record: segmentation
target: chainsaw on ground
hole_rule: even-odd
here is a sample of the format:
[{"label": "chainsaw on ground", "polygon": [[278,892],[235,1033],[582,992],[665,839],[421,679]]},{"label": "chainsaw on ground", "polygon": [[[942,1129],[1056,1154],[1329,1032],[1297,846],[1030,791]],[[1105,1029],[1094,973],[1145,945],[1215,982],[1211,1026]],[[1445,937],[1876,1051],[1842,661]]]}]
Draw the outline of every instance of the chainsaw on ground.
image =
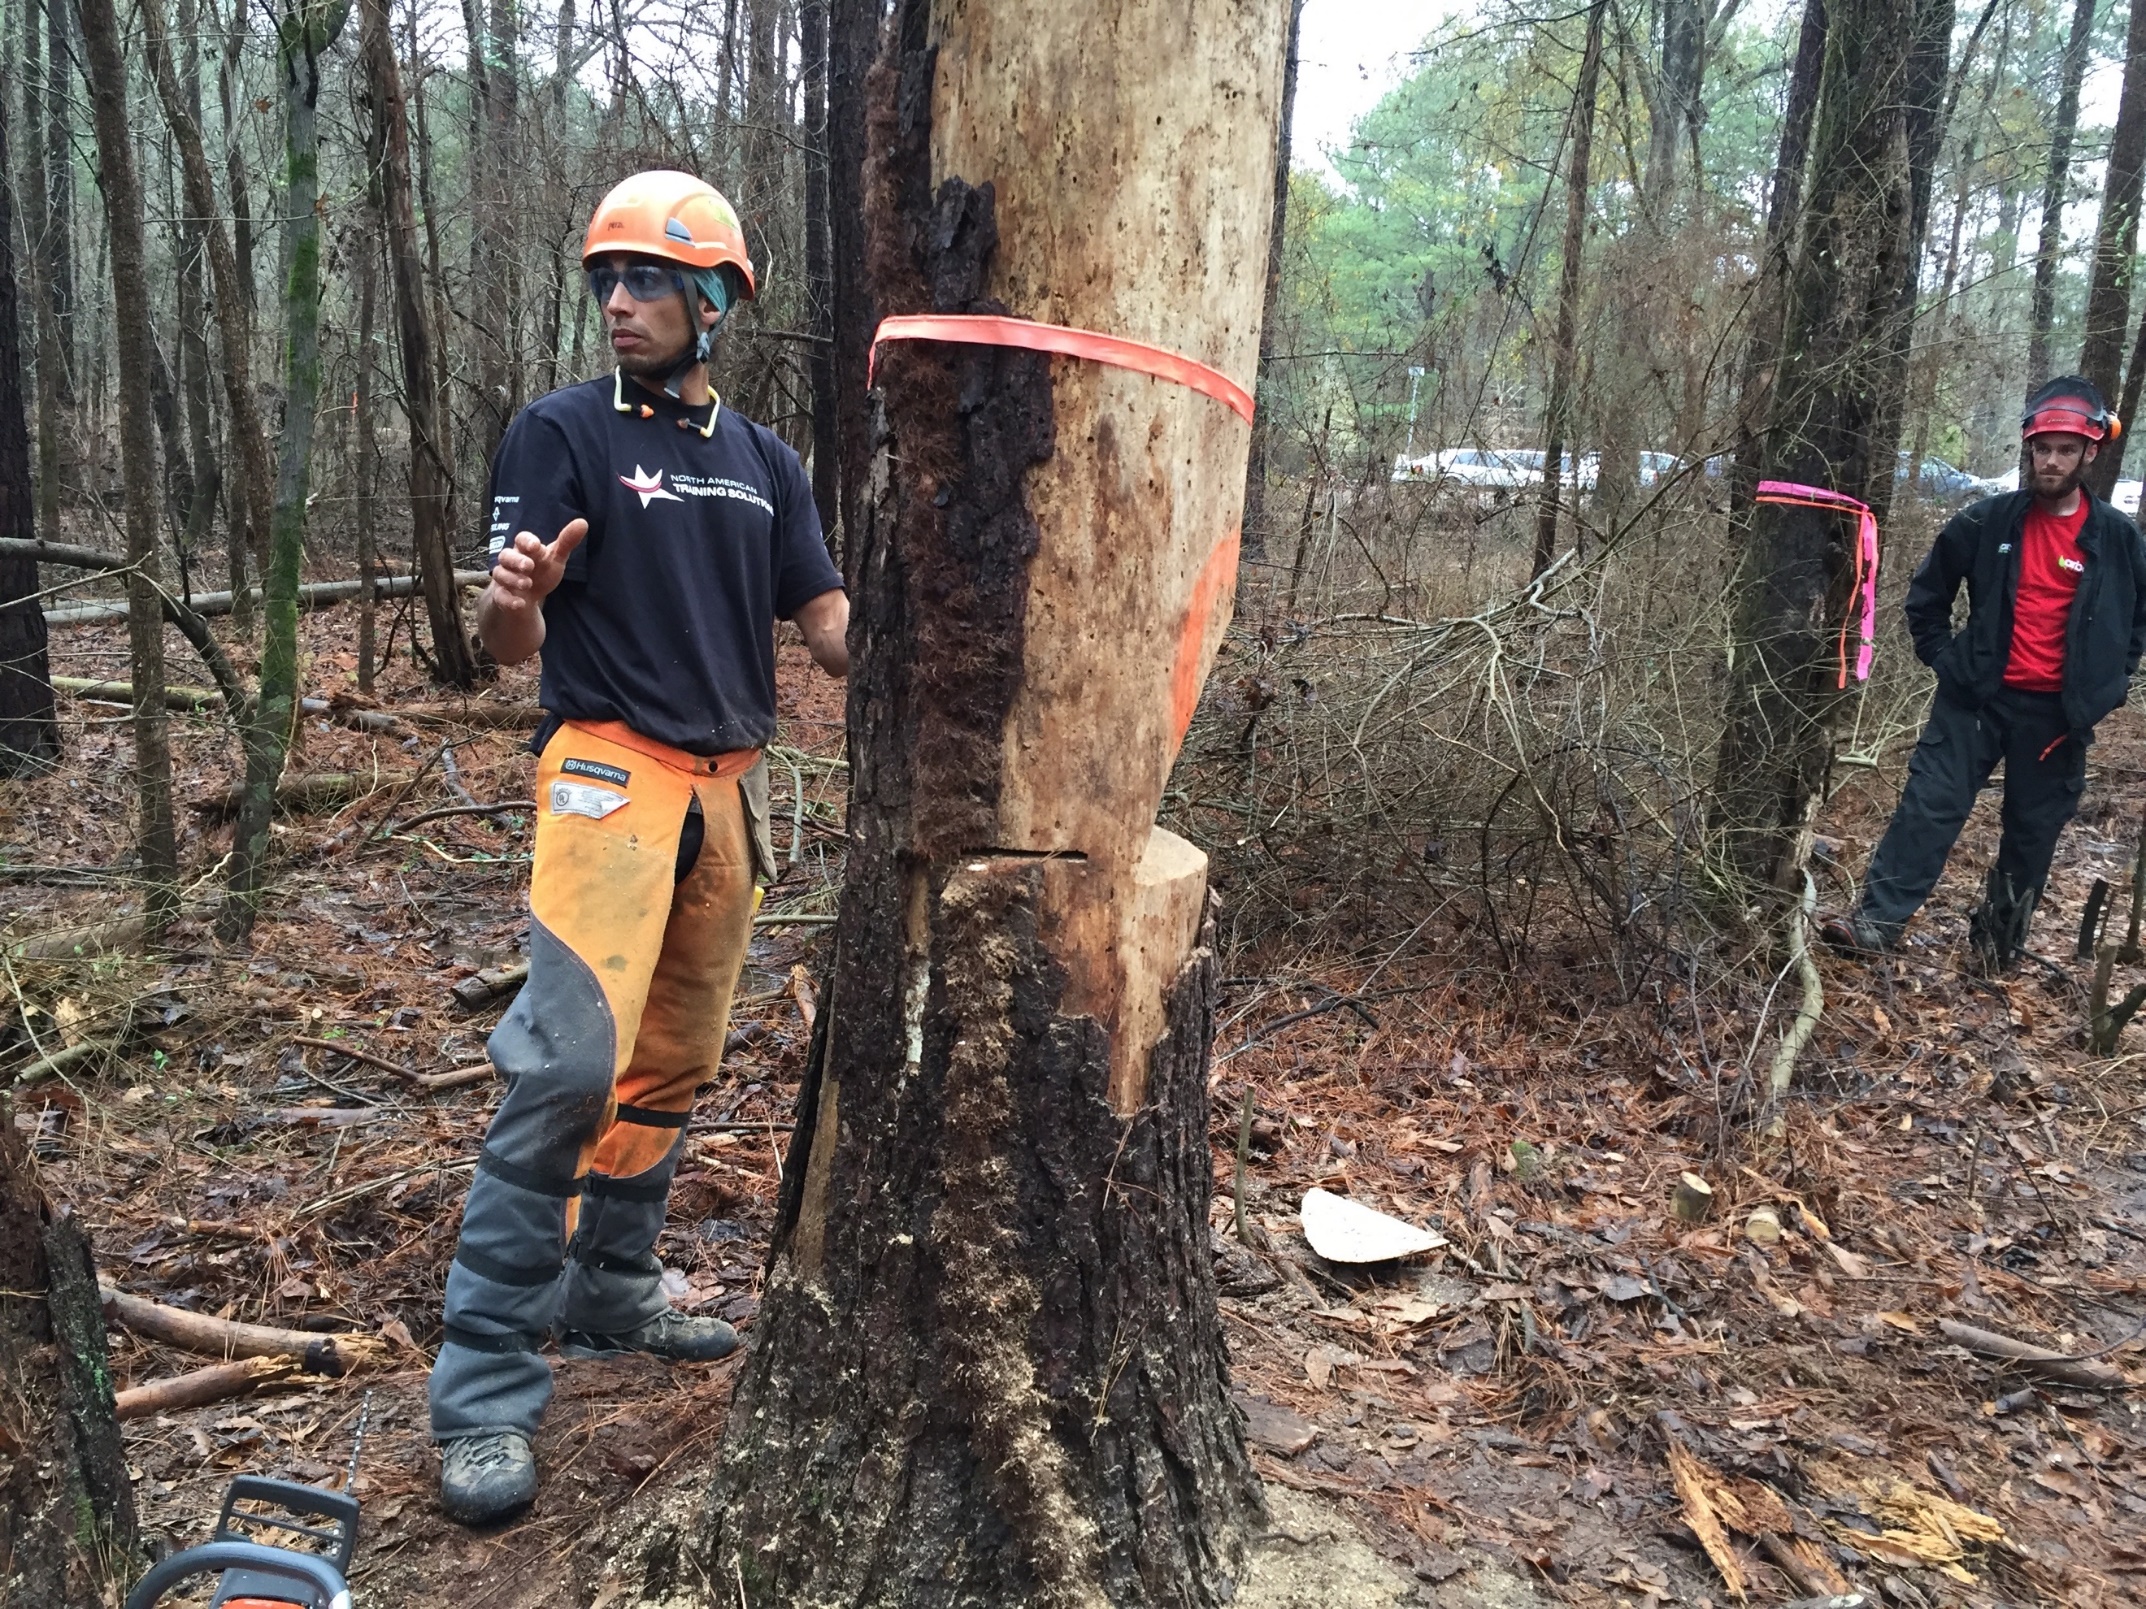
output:
[{"label": "chainsaw on ground", "polygon": [[352,1597],[345,1577],[357,1539],[359,1503],[347,1493],[259,1476],[240,1475],[229,1486],[210,1542],[178,1552],[154,1566],[126,1599],[124,1609],[149,1609],[180,1583],[207,1574],[222,1574],[211,1609],[351,1609]]},{"label": "chainsaw on ground", "polygon": [[178,1552],[156,1564],[126,1598],[124,1609],[152,1609],[177,1585],[211,1573],[221,1575],[210,1609],[353,1609],[347,1575],[358,1536],[359,1504],[351,1494],[371,1406],[369,1391],[359,1413],[350,1463],[341,1491],[255,1475],[236,1476],[224,1495],[216,1526],[208,1543]]}]

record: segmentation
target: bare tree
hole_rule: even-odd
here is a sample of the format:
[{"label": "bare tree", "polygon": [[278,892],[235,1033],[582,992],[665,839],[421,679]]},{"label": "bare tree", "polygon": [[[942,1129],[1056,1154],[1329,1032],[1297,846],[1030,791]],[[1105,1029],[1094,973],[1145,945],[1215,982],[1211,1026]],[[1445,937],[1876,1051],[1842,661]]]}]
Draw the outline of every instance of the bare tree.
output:
[{"label": "bare tree", "polygon": [[2098,0],[2076,0],[2069,36],[2061,59],[2059,87],[2043,190],[2039,239],[2033,279],[2028,365],[2033,384],[2047,377],[2051,328],[2054,320],[2056,279],[2062,248],[2062,221],[2068,194],[2071,152],[2076,136],[2080,100]]},{"label": "bare tree", "polygon": [[[2122,372],[2124,338],[2129,323],[2143,179],[2146,174],[2146,0],[2131,0],[2122,88],[2108,155],[2079,369],[2112,399],[2131,388],[2131,377]],[[2125,443],[2121,434],[2105,445],[2088,473],[2088,485],[2098,496],[2109,497],[2120,475]]]},{"label": "bare tree", "polygon": [[[0,776],[17,775],[57,759],[60,748],[46,642],[46,623],[38,599],[38,567],[34,558],[0,557]],[[5,96],[0,94],[0,538],[26,540],[35,537],[35,510],[22,378],[22,341],[11,187],[6,181],[11,172]]]},{"label": "bare tree", "polygon": [[1601,62],[1605,0],[1595,0],[1589,11],[1585,42],[1569,115],[1569,148],[1561,270],[1548,402],[1541,502],[1538,509],[1530,576],[1540,577],[1554,559],[1569,437],[1573,378],[1577,355],[1577,322],[1582,283],[1593,134]]},{"label": "bare tree", "polygon": [[[139,815],[139,858],[145,885],[145,911],[152,931],[170,917],[176,905],[178,872],[166,710],[162,596],[157,542],[160,519],[155,427],[147,396],[136,386],[121,386],[117,400],[124,491],[134,745]],[[153,340],[143,198],[135,163],[132,125],[126,101],[128,70],[112,0],[81,0],[80,17],[86,79],[89,85],[109,242],[109,260],[118,339],[125,350],[147,353]]]},{"label": "bare tree", "polygon": [[1274,195],[1262,316],[1259,383],[1255,393],[1256,414],[1248,463],[1243,536],[1246,553],[1263,556],[1268,535],[1266,509],[1269,446],[1273,430],[1274,388],[1272,369],[1279,322],[1292,152],[1292,123],[1297,90],[1303,0],[1291,0],[1274,179]]},{"label": "bare tree", "polygon": [[[1891,478],[1892,464],[1873,462],[1873,439],[1883,411],[1898,404],[1883,388],[1901,383],[1893,351],[1903,283],[1911,272],[1906,84],[1915,29],[1916,0],[1830,0],[1825,60],[1800,239],[1788,283],[1778,369],[1771,388],[1762,443],[1760,475],[1869,497],[1877,477]],[[1831,510],[1760,503],[1749,511],[1732,597],[1734,653],[1713,794],[1714,821],[1726,834],[1733,867],[1754,885],[1786,887],[1803,865],[1812,815],[1832,759],[1831,724],[1837,712],[1836,635],[1848,609],[1855,568],[1854,527]]]},{"label": "bare tree", "polygon": [[415,557],[430,626],[435,674],[452,686],[467,687],[476,683],[477,662],[461,617],[448,531],[449,452],[445,437],[435,355],[434,325],[428,315],[424,265],[419,253],[412,186],[409,126],[385,0],[359,0],[361,44],[370,101],[368,157],[382,191],[388,255],[394,287],[403,366],[403,391],[410,429],[409,488]]}]

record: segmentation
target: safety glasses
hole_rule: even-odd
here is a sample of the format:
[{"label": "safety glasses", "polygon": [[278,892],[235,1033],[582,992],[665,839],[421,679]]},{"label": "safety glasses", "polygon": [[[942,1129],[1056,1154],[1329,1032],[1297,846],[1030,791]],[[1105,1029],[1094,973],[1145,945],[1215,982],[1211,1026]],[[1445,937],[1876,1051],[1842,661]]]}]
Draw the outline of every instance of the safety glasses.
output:
[{"label": "safety glasses", "polygon": [[653,303],[684,292],[686,283],[683,275],[674,269],[655,264],[629,264],[623,270],[607,265],[600,265],[587,269],[586,278],[591,293],[600,306],[608,303],[614,291],[623,284],[632,300],[643,303]]}]

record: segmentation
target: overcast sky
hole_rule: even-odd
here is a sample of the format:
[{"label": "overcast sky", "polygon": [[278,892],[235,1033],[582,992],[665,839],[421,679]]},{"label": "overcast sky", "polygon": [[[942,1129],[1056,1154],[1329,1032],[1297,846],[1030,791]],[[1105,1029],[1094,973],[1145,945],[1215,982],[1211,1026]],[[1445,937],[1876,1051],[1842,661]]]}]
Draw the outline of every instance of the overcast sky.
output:
[{"label": "overcast sky", "polygon": [[1292,160],[1302,167],[1325,167],[1322,151],[1346,144],[1354,121],[1372,108],[1411,68],[1410,56],[1441,18],[1457,8],[1456,0],[1306,0],[1301,21],[1299,76],[1292,132]]}]

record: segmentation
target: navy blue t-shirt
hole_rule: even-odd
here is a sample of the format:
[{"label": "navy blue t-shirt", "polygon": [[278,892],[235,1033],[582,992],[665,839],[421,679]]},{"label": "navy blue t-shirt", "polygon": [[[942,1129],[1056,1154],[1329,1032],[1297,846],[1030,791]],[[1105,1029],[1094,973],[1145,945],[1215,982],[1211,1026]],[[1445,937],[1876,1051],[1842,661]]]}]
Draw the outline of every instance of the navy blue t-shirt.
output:
[{"label": "navy blue t-shirt", "polygon": [[568,560],[562,584],[545,600],[540,700],[560,719],[618,721],[659,742],[703,756],[766,745],[776,730],[773,624],[842,582],[827,553],[810,487],[797,454],[769,430],[716,403],[714,431],[704,436],[711,405],[689,407],[614,376],[561,389],[532,402],[515,418],[494,458],[491,486],[490,548],[493,561],[521,530],[550,543],[573,518],[587,518],[589,534]]}]

